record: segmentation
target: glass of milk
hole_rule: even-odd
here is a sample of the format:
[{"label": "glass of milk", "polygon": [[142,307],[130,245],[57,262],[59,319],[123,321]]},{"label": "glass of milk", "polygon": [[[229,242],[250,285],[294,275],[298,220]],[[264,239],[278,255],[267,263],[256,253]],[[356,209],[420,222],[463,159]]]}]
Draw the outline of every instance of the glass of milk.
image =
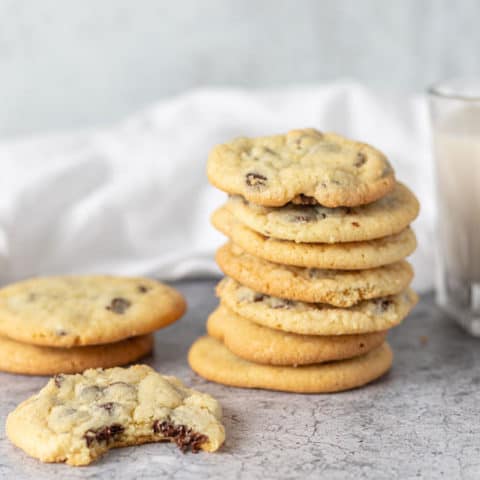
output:
[{"label": "glass of milk", "polygon": [[432,119],[438,207],[437,220],[438,247],[437,302],[444,309],[461,325],[473,335],[480,336],[480,80],[455,79],[435,85],[429,89],[430,110]]}]

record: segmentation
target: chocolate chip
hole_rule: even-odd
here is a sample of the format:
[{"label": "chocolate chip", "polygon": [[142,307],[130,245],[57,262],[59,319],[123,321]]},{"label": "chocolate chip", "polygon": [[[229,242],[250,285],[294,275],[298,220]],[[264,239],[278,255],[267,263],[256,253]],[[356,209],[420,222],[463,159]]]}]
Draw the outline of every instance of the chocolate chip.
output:
[{"label": "chocolate chip", "polygon": [[197,453],[200,449],[201,445],[208,440],[207,436],[193,431],[192,429],[184,425],[175,425],[171,422],[166,420],[161,421],[157,420],[153,422],[152,428],[154,433],[161,434],[175,443],[181,450],[184,453],[190,450],[194,453]]},{"label": "chocolate chip", "polygon": [[358,152],[354,163],[354,166],[358,168],[362,166],[366,163],[367,159],[365,155],[361,152]]},{"label": "chocolate chip", "polygon": [[261,174],[254,172],[250,172],[246,174],[246,185],[254,189],[263,189],[267,184],[267,177]]},{"label": "chocolate chip", "polygon": [[268,147],[264,146],[263,149],[264,147],[264,152],[269,154],[272,155],[277,156],[277,153],[273,150]]},{"label": "chocolate chip", "polygon": [[106,307],[106,309],[118,314],[122,314],[131,306],[131,302],[129,300],[119,297],[112,299],[111,303],[110,305]]},{"label": "chocolate chip", "polygon": [[116,440],[119,435],[124,432],[125,428],[120,424],[116,423],[111,425],[100,428],[96,430],[92,429],[87,430],[84,435],[86,441],[87,447],[91,446],[93,442],[101,443],[104,442],[108,444],[111,440]]},{"label": "chocolate chip", "polygon": [[309,278],[315,279],[313,278],[318,278],[321,274],[320,270],[315,268],[311,268],[307,270],[307,271]]},{"label": "chocolate chip", "polygon": [[290,300],[286,299],[276,299],[276,301],[272,303],[271,308],[276,309],[289,309],[293,307],[294,306],[294,302]]},{"label": "chocolate chip", "polygon": [[66,330],[62,329],[57,329],[56,331],[56,335],[59,336],[65,336],[69,333]]},{"label": "chocolate chip", "polygon": [[260,302],[260,301],[264,300],[265,296],[266,295],[260,294],[262,293],[255,292],[253,296],[252,301],[256,303],[256,302]]},{"label": "chocolate chip", "polygon": [[360,224],[357,222],[351,222],[352,226],[356,227],[360,227]]},{"label": "chocolate chip", "polygon": [[105,410],[109,413],[113,413],[112,412],[115,406],[113,402],[109,402],[101,404],[100,404],[97,406]]},{"label": "chocolate chip", "polygon": [[54,376],[54,382],[57,388],[60,388],[65,379],[65,376],[62,374],[58,374]]},{"label": "chocolate chip", "polygon": [[379,308],[381,312],[384,312],[388,310],[389,308],[393,303],[393,301],[388,299],[380,299],[376,301],[377,308]]},{"label": "chocolate chip", "polygon": [[147,287],[143,285],[139,285],[137,288],[138,292],[141,293],[145,293],[149,291],[150,289]]}]

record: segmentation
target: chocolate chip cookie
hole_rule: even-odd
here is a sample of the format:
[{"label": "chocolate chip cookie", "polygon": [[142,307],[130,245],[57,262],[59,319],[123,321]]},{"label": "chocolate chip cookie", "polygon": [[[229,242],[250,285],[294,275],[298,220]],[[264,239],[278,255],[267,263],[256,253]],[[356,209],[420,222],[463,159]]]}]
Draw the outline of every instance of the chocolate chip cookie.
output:
[{"label": "chocolate chip cookie", "polygon": [[349,359],[319,364],[300,366],[282,366],[262,365],[250,362],[235,355],[219,341],[211,337],[200,337],[191,347],[188,358],[191,368],[199,375],[209,380],[231,386],[247,388],[257,388],[290,392],[309,393],[320,393],[337,392],[360,387],[378,378],[387,372],[392,365],[393,353],[386,342],[366,354]]},{"label": "chocolate chip cookie", "polygon": [[279,239],[308,243],[332,243],[365,241],[397,234],[406,228],[417,217],[419,210],[418,201],[410,190],[398,182],[393,191],[375,202],[357,207],[346,207],[328,208],[316,205],[309,205],[305,206],[292,204],[282,207],[263,207],[248,202],[240,196],[230,197],[225,206],[240,223],[263,235]]},{"label": "chocolate chip cookie", "polygon": [[237,138],[228,143],[215,146],[209,156],[207,168],[208,178],[213,185],[226,192],[240,195],[252,203],[267,206],[281,206],[292,201],[299,203],[317,203],[326,207],[355,206],[370,203],[384,196],[394,188],[395,182],[394,172],[384,154],[369,145],[353,141],[333,133],[323,133],[313,129],[290,130],[287,134],[255,138]]},{"label": "chocolate chip cookie", "polygon": [[6,431],[8,438],[17,446],[30,455],[44,462],[65,462],[71,465],[87,465],[112,448],[141,444],[146,442],[169,441],[175,443],[184,451],[215,451],[222,445],[225,435],[221,420],[221,407],[214,398],[206,394],[187,388],[177,378],[161,375],[146,365],[137,365],[129,368],[120,368],[87,370],[83,374],[54,376],[42,390],[19,405],[7,418]]},{"label": "chocolate chip cookie", "polygon": [[278,297],[306,302],[319,303],[325,303],[340,307],[349,307],[363,300],[381,297],[399,293],[406,289],[413,277],[413,270],[409,263],[404,260],[385,266],[362,270],[334,270],[289,266],[271,262],[247,253],[236,245],[229,243],[219,248],[216,254],[216,260],[223,272],[241,284],[261,293]]},{"label": "chocolate chip cookie", "polygon": [[143,335],[163,327],[175,321],[184,313],[186,305],[182,295],[173,288],[151,279],[108,276],[58,276],[34,278],[4,287],[0,291],[0,334],[18,341],[32,344],[56,347],[66,347],[101,344],[119,341],[134,336]]},{"label": "chocolate chip cookie", "polygon": [[256,232],[237,221],[234,217],[225,207],[221,207],[212,214],[212,223],[219,231],[223,233],[246,252],[269,261],[280,264],[311,268],[328,269],[357,270],[368,269],[390,264],[401,260],[413,253],[416,247],[416,239],[413,231],[409,227],[397,234],[382,238],[363,242],[351,242],[338,244],[306,243],[299,243],[268,237]]},{"label": "chocolate chip cookie", "polygon": [[78,373],[90,368],[106,368],[129,364],[141,358],[151,352],[154,342],[152,333],[108,344],[65,348],[31,345],[0,336],[0,371],[30,375],[51,375],[59,373]]},{"label": "chocolate chip cookie", "polygon": [[210,336],[222,342],[234,354],[246,360],[256,363],[274,365],[304,365],[328,362],[350,358],[364,354],[381,345],[385,340],[386,332],[381,332],[353,335],[344,335],[324,336],[295,334],[265,327],[238,315],[221,304],[209,317],[207,323],[207,331]]},{"label": "chocolate chip cookie", "polygon": [[368,333],[386,330],[398,325],[408,314],[418,300],[416,295],[410,288],[400,294],[364,301],[345,309],[324,304],[300,302],[270,296],[262,294],[239,284],[231,278],[226,277],[217,285],[217,295],[225,306],[240,316],[267,327],[293,333],[311,335],[338,335]]}]

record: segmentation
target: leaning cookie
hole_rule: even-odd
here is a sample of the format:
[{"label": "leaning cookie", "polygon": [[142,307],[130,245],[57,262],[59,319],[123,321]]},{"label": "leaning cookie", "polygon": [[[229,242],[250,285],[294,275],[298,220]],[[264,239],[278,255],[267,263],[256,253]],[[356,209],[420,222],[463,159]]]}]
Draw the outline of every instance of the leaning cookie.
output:
[{"label": "leaning cookie", "polygon": [[385,156],[381,152],[366,144],[353,141],[332,133],[322,133],[314,129],[291,130],[285,135],[254,138],[238,138],[228,143],[216,146],[210,153],[207,166],[207,174],[210,182],[216,187],[228,193],[240,195],[255,204],[269,206],[281,206],[291,201],[317,203],[329,207],[364,205],[374,201],[385,195],[393,189],[395,182],[394,172]]},{"label": "leaning cookie", "polygon": [[222,445],[225,436],[220,405],[214,398],[206,394],[187,388],[176,378],[159,374],[146,365],[137,365],[129,368],[97,369],[74,375],[56,375],[42,390],[19,405],[7,418],[6,431],[8,438],[17,446],[33,457],[45,462],[65,462],[71,465],[87,465],[112,448],[162,441],[173,441],[184,451],[215,451]]},{"label": "leaning cookie", "polygon": [[216,261],[224,273],[240,283],[258,292],[277,297],[288,299],[314,303],[325,303],[340,307],[349,307],[363,300],[382,297],[399,293],[407,288],[413,278],[413,270],[409,263],[404,260],[388,265],[371,269],[359,270],[333,270],[296,267],[270,262],[249,254],[234,244],[228,243],[217,250]]},{"label": "leaning cookie", "polygon": [[386,332],[352,335],[320,336],[294,334],[264,327],[238,315],[221,304],[209,317],[207,323],[207,331],[210,336],[222,342],[231,352],[240,357],[251,362],[272,365],[303,365],[314,364],[346,359],[365,354],[381,345],[385,340]]},{"label": "leaning cookie", "polygon": [[212,213],[212,224],[246,252],[271,262],[302,267],[325,269],[359,270],[373,268],[397,262],[410,255],[416,249],[416,238],[413,232],[409,227],[397,234],[382,238],[363,242],[353,242],[337,244],[325,244],[299,243],[266,237],[250,229],[236,220],[233,216],[224,206]]},{"label": "leaning cookie", "polygon": [[262,365],[250,362],[234,355],[219,341],[210,337],[201,337],[192,346],[189,352],[188,358],[191,368],[199,375],[211,381],[235,387],[268,389],[288,392],[309,393],[320,393],[337,392],[362,386],[378,378],[387,372],[391,366],[393,357],[390,347],[385,343],[366,354],[351,359],[306,366],[282,366]]},{"label": "leaning cookie", "polygon": [[278,239],[309,243],[332,243],[365,241],[397,234],[406,228],[417,217],[419,210],[419,204],[412,192],[404,185],[397,183],[393,191],[375,202],[370,204],[356,207],[348,207],[328,208],[316,205],[295,205],[291,204],[278,208],[258,206],[248,202],[241,197],[237,196],[230,197],[226,204],[226,208],[231,212],[238,221],[260,234]]},{"label": "leaning cookie", "polygon": [[129,364],[143,357],[151,352],[154,342],[153,335],[149,334],[120,341],[109,344],[67,348],[43,347],[18,342],[5,337],[0,337],[0,371],[29,375],[52,375],[60,373],[78,373],[91,368],[107,368]]},{"label": "leaning cookie", "polygon": [[69,347],[110,343],[153,332],[175,321],[184,313],[186,305],[182,295],[173,288],[151,279],[108,276],[58,276],[34,278],[4,287],[0,291],[0,334],[21,342],[54,347]]},{"label": "leaning cookie", "polygon": [[392,328],[400,323],[408,314],[418,300],[417,296],[410,288],[400,294],[364,301],[347,309],[321,304],[298,302],[261,294],[239,284],[228,276],[217,285],[217,293],[223,304],[240,316],[267,327],[294,333],[310,335],[338,335],[368,333],[382,331]]}]

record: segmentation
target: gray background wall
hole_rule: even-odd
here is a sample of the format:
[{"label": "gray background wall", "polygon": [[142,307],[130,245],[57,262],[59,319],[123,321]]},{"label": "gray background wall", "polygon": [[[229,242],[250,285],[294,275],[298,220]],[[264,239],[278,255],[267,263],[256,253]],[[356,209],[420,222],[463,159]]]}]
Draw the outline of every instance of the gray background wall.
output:
[{"label": "gray background wall", "polygon": [[340,78],[352,78],[382,90],[419,91],[436,79],[458,74],[480,75],[480,1],[474,0],[134,0],[0,0],[0,136],[101,124],[114,120],[155,100],[199,86],[212,85],[234,85],[254,87],[331,81]]}]

